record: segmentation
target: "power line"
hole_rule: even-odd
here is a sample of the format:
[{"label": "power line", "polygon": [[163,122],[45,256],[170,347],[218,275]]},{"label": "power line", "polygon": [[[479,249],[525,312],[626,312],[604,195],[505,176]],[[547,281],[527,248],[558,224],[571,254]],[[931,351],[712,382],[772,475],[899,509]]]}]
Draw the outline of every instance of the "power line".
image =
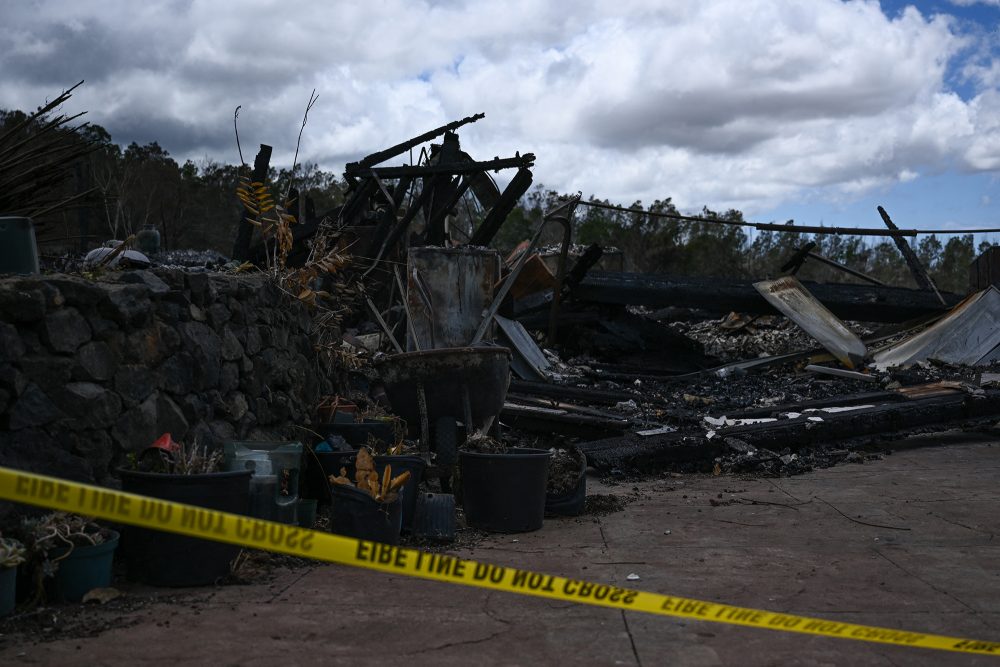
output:
[{"label": "power line", "polygon": [[754,228],[759,231],[779,231],[797,233],[805,233],[894,237],[898,236],[909,237],[930,234],[960,234],[999,233],[1000,228],[923,230],[911,229],[894,229],[811,226],[804,226],[788,224],[762,223],[728,220],[698,216],[689,216],[678,214],[623,207],[599,202],[580,200],[579,205],[616,211],[691,222],[697,222]]}]

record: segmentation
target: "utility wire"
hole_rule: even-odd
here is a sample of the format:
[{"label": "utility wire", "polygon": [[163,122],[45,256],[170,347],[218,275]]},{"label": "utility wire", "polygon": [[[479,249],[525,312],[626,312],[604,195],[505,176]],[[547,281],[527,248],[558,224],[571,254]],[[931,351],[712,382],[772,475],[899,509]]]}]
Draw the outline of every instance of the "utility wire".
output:
[{"label": "utility wire", "polygon": [[693,216],[631,208],[592,201],[580,200],[579,205],[616,211],[691,222],[698,222],[745,227],[752,227],[759,231],[782,231],[796,233],[808,233],[874,236],[913,236],[931,234],[961,234],[994,233],[1000,232],[1000,228],[923,230],[911,229],[894,229],[811,226],[804,226],[788,224],[759,223]]}]

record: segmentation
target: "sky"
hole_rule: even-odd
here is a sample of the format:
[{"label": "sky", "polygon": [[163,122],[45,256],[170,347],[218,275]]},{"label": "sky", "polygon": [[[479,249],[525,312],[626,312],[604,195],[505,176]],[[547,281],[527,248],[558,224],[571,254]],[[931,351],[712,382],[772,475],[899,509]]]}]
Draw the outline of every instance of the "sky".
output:
[{"label": "sky", "polygon": [[273,166],[290,166],[305,105],[314,87],[319,97],[304,132],[299,158],[340,173],[345,163],[460,117],[484,111],[486,118],[460,131],[463,148],[477,159],[535,153],[535,182],[562,193],[582,192],[625,205],[670,197],[682,211],[741,209],[750,220],[850,226],[881,226],[875,207],[883,204],[900,227],[939,228],[1000,227],[1000,0],[808,0],[634,0],[561,2],[534,0],[372,0],[365,2],[170,0],[0,0],[0,108],[31,109],[84,78],[66,108],[106,127],[118,143],[157,141],[178,160],[237,162],[232,111],[240,104],[240,135],[248,162],[260,142],[274,146]]}]

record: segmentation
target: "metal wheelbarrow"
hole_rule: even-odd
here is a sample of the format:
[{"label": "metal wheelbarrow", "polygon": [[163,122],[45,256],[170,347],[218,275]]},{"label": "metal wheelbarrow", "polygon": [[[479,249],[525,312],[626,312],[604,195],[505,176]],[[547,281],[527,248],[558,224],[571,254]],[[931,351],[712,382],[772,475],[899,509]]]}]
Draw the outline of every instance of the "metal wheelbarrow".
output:
[{"label": "metal wheelbarrow", "polygon": [[422,454],[427,458],[431,439],[431,424],[435,425],[437,463],[444,468],[454,463],[457,447],[457,421],[463,421],[467,432],[489,429],[501,411],[506,397],[510,377],[509,368],[511,353],[506,347],[483,346],[477,347],[445,348],[392,355],[377,361],[375,367],[384,384],[393,411],[406,421],[409,436],[420,436]]}]

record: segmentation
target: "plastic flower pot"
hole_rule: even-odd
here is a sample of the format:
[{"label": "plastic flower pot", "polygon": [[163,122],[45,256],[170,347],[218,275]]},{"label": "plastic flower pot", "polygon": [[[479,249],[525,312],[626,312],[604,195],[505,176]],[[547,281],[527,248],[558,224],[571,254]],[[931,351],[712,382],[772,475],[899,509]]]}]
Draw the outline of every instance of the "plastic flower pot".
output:
[{"label": "plastic flower pot", "polygon": [[334,423],[322,424],[318,426],[319,432],[324,438],[332,434],[341,436],[351,445],[358,447],[368,444],[370,438],[392,445],[395,440],[395,425],[393,421],[373,419],[367,419],[362,422],[348,423]]},{"label": "plastic flower pot", "polygon": [[296,441],[225,441],[224,446],[224,470],[249,470],[253,472],[250,485],[250,515],[256,518],[290,524],[297,524],[296,513],[300,491],[299,482],[303,465],[303,445]]},{"label": "plastic flower pot", "polygon": [[423,459],[417,455],[404,455],[388,456],[374,456],[375,468],[381,479],[384,469],[387,464],[391,466],[391,475],[394,479],[405,471],[409,471],[412,475],[400,491],[400,495],[402,503],[402,530],[408,532],[413,524],[419,488],[425,466]]},{"label": "plastic flower pot", "polygon": [[[229,573],[231,561],[239,554],[239,546],[148,529],[129,526],[123,533],[123,546],[128,576],[152,585],[174,587],[208,585]],[[120,469],[123,491],[215,510],[246,515],[249,507],[249,486],[252,472],[248,470],[188,475],[150,473]]]},{"label": "plastic flower pot", "polygon": [[413,524],[412,531],[416,537],[445,542],[454,541],[456,529],[455,504],[455,496],[451,494],[427,493],[420,493],[418,497]]},{"label": "plastic flower pot", "polygon": [[315,492],[318,496],[319,504],[326,506],[331,502],[329,476],[339,476],[341,468],[346,468],[349,480],[354,478],[354,465],[357,452],[352,450],[348,452],[316,452],[307,459],[307,465],[312,466],[307,472],[310,477],[310,482],[319,489]]},{"label": "plastic flower pot", "polygon": [[586,459],[581,455],[581,462],[577,482],[573,488],[563,493],[546,493],[545,510],[546,514],[562,516],[579,516],[584,512],[586,499]]},{"label": "plastic flower pot", "polygon": [[15,597],[17,573],[17,567],[7,567],[5,568],[0,568],[0,617],[6,616],[14,610],[16,598]]},{"label": "plastic flower pot", "polygon": [[400,535],[402,515],[402,497],[398,495],[392,503],[378,503],[368,494],[354,487],[332,483],[331,488],[333,497],[330,518],[330,531],[344,536],[394,545],[398,544]]},{"label": "plastic flower pot", "polygon": [[87,592],[97,588],[105,588],[111,585],[113,556],[119,542],[119,533],[109,530],[110,536],[101,544],[69,547],[60,547],[49,550],[46,557],[51,561],[58,561],[58,568],[55,573],[53,592],[56,599],[74,602],[80,601]]},{"label": "plastic flower pot", "polygon": [[470,526],[488,531],[509,533],[534,531],[542,527],[544,517],[549,450],[530,448],[514,448],[505,453],[459,452],[462,489],[462,499],[467,521]]}]

